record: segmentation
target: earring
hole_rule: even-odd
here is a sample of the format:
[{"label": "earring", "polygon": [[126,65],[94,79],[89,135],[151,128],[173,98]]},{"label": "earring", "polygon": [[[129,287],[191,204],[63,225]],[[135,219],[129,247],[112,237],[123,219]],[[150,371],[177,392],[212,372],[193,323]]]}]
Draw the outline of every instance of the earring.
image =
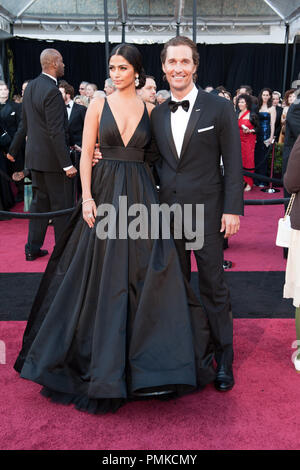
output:
[{"label": "earring", "polygon": [[138,87],[139,85],[139,80],[138,75],[135,80],[135,87]]}]

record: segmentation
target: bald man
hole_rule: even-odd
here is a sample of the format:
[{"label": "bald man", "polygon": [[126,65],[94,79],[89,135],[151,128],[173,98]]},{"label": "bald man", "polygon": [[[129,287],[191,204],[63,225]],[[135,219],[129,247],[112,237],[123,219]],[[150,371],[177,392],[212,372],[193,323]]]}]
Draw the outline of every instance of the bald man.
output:
[{"label": "bald man", "polygon": [[[41,54],[40,58],[42,73],[29,83],[24,93],[22,111],[22,117],[24,132],[27,137],[25,156],[25,167],[31,171],[32,177],[33,198],[29,211],[35,213],[56,211],[66,209],[73,206],[72,193],[72,179],[78,172],[72,164],[68,145],[67,130],[68,120],[64,102],[60,91],[57,86],[57,78],[64,76],[64,65],[62,55],[55,49],[44,49]],[[41,250],[44,240],[48,224],[48,219],[30,219],[28,238],[25,248],[25,256],[27,261],[32,261],[47,254],[47,250]],[[57,242],[66,225],[68,216],[53,218],[55,237],[55,242]]]}]

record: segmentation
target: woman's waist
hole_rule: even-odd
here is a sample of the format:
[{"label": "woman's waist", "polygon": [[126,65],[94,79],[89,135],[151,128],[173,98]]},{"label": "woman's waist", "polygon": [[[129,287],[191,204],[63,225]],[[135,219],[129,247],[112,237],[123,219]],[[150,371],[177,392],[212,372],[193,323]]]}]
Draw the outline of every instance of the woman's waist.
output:
[{"label": "woman's waist", "polygon": [[144,159],[145,151],[143,148],[130,147],[110,146],[100,145],[100,151],[102,155],[102,160],[115,160],[129,162],[133,162],[144,163]]}]

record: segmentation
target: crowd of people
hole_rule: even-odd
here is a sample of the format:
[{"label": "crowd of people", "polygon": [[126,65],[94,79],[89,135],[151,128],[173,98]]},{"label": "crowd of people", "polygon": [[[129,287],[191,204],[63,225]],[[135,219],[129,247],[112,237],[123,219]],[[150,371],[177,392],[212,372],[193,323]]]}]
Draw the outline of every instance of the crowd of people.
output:
[{"label": "crowd of people", "polygon": [[[188,38],[179,35],[165,44],[161,54],[162,70],[171,89],[157,91],[154,77],[145,74],[140,53],[135,46],[123,44],[113,49],[109,59],[110,78],[106,80],[103,92],[94,84],[81,82],[76,98],[73,86],[62,80],[64,65],[62,55],[54,49],[45,49],[41,55],[42,74],[27,84],[22,101],[22,114],[15,132],[8,140],[2,156],[11,164],[16,164],[18,154],[25,144],[24,173],[30,170],[33,192],[30,212],[49,212],[69,208],[81,196],[71,219],[66,215],[54,219],[55,247],[34,302],[15,367],[22,377],[44,385],[43,394],[61,403],[75,403],[78,408],[95,413],[117,410],[125,401],[143,397],[177,396],[201,388],[212,382],[218,391],[227,392],[234,387],[233,362],[233,325],[229,290],[225,282],[222,264],[224,240],[238,232],[244,208],[242,192],[252,190],[252,178],[243,179],[242,168],[266,175],[268,149],[280,135],[291,145],[291,134],[297,138],[297,123],[290,119],[296,108],[291,103],[298,90],[285,94],[285,103],[280,103],[280,94],[265,87],[255,99],[249,86],[241,86],[233,98],[224,87],[200,89],[194,84],[199,60],[196,44]],[[189,285],[191,275],[189,233],[176,237],[127,237],[131,221],[114,220],[113,233],[118,231],[119,239],[101,230],[99,206],[113,205],[121,213],[123,196],[130,207],[143,206],[147,209],[158,203],[171,207],[177,203],[184,212],[186,205],[203,206],[203,245],[193,249],[198,269],[197,274],[201,303],[195,296]],[[48,254],[42,248],[49,220],[33,218],[30,222],[25,254],[28,262]],[[297,276],[293,267],[285,290],[299,305]],[[293,177],[286,178],[287,190],[298,191]],[[198,224],[197,211],[191,213],[192,228]],[[81,175],[81,184],[74,189],[73,178]],[[278,122],[281,107],[285,131]],[[175,214],[168,222],[174,233]],[[294,229],[298,231],[298,218],[293,218]],[[6,95],[5,108],[9,91],[4,83]],[[2,138],[9,133],[3,128]]]},{"label": "crowd of people", "polygon": [[[223,86],[213,87],[208,85],[203,89],[207,92],[218,95],[232,102],[237,116],[240,133],[243,165],[243,169],[249,172],[254,172],[263,176],[270,176],[269,159],[273,143],[284,144],[287,112],[297,97],[297,89],[293,88],[286,91],[283,97],[279,91],[263,88],[257,97],[253,95],[252,88],[248,85],[241,85],[236,91],[234,96]],[[0,209],[9,210],[15,203],[24,200],[24,190],[23,179],[28,173],[24,174],[25,162],[25,143],[16,150],[12,148],[16,155],[12,154],[10,147],[20,123],[23,94],[30,80],[26,80],[22,85],[22,93],[9,99],[9,90],[5,82],[0,82],[0,156]],[[97,84],[82,81],[76,94],[73,86],[64,81],[59,86],[67,108],[68,118],[68,140],[73,161],[77,170],[79,169],[80,152],[85,112],[93,98],[109,96],[116,90],[112,78],[106,78],[103,90],[99,90]],[[136,92],[144,102],[159,105],[170,98],[170,90],[157,90],[155,76],[146,76],[145,86]],[[266,182],[244,175],[244,191],[250,191],[255,183],[259,187],[266,187]],[[30,195],[29,199],[25,197],[25,210],[29,210],[31,195],[30,188],[26,188]],[[78,175],[74,195],[80,195],[80,180]],[[11,176],[15,182],[17,191],[13,191],[9,180]],[[76,105],[73,110],[73,103]]]}]

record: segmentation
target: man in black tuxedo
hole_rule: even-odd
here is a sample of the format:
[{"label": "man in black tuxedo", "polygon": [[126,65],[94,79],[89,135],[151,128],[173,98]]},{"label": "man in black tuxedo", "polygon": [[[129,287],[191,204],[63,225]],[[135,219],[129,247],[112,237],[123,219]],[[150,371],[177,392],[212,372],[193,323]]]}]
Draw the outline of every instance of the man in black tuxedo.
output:
[{"label": "man in black tuxedo", "polygon": [[78,145],[81,149],[82,143],[82,136],[85,116],[87,108],[85,106],[77,104],[73,101],[74,95],[74,89],[68,82],[64,81],[59,81],[59,89],[62,94],[66,108],[68,117],[68,129],[69,145],[72,146]]},{"label": "man in black tuxedo", "polygon": [[78,172],[76,176],[76,193],[77,195],[81,194],[81,187],[79,173],[80,160],[82,143],[82,136],[85,116],[87,109],[85,106],[77,104],[73,101],[74,95],[74,88],[70,84],[65,81],[59,81],[59,90],[61,91],[65,104],[67,112],[68,118],[68,131],[69,145],[73,148],[71,154],[71,158],[74,165]]},{"label": "man in black tuxedo", "polygon": [[[199,58],[196,46],[190,39],[178,36],[166,43],[161,55],[162,67],[170,86],[171,98],[153,110],[151,116],[154,145],[160,155],[153,156],[160,180],[160,202],[170,205],[178,202],[182,208],[186,204],[204,204],[204,244],[202,249],[194,250],[198,268],[199,286],[202,301],[209,320],[217,365],[215,387],[221,391],[230,390],[234,385],[232,366],[233,356],[233,326],[229,292],[224,280],[223,263],[223,248],[224,232],[226,238],[236,233],[239,229],[239,215],[243,215],[243,184],[240,139],[236,117],[231,101],[195,88],[193,79],[199,63]],[[184,275],[190,280],[190,251],[186,250],[186,238],[175,240]],[[220,161],[221,155],[224,167],[224,178],[221,174]],[[193,219],[193,227],[197,223]]]},{"label": "man in black tuxedo", "polygon": [[[1,135],[5,132],[5,145],[0,145],[0,150],[3,155],[7,154],[9,146],[17,131],[21,116],[21,105],[9,99],[9,90],[4,81],[0,81],[0,123]],[[18,171],[23,168],[24,162],[24,154],[20,148],[16,155],[16,158],[9,161],[2,157],[2,161],[0,164],[2,170],[10,176],[15,170]],[[17,202],[23,199],[23,186],[19,184],[17,185],[18,193],[16,199]]]},{"label": "man in black tuxedo", "polygon": [[[64,66],[61,54],[56,49],[45,49],[41,54],[40,58],[42,69],[42,73],[28,84],[24,93],[22,108],[22,117],[24,132],[27,137],[25,159],[25,167],[31,170],[32,178],[33,199],[30,208],[30,212],[43,212],[63,210],[72,206],[72,183],[71,178],[75,176],[77,171],[71,162],[69,148],[67,142],[67,114],[62,96],[57,86],[57,78],[64,75]],[[30,261],[47,254],[47,250],[41,250],[47,230],[48,219],[30,219],[28,239],[25,249],[26,260]],[[68,220],[67,215],[53,219],[56,243]]]}]

